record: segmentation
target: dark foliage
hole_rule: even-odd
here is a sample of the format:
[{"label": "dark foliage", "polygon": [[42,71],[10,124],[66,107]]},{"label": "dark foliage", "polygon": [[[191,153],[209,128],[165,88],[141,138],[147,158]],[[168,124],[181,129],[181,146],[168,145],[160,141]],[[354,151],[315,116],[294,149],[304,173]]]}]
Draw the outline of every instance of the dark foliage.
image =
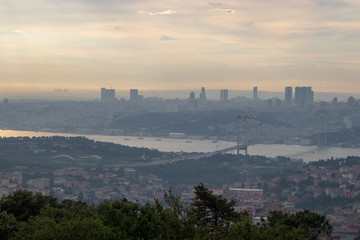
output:
[{"label": "dark foliage", "polygon": [[321,235],[329,236],[331,232],[331,227],[324,217],[306,210],[292,215],[288,215],[278,211],[271,213],[269,220],[264,222],[260,227],[253,224],[247,214],[234,212],[234,206],[235,202],[213,194],[203,185],[194,186],[196,196],[190,206],[185,206],[180,203],[179,199],[170,192],[165,194],[165,198],[168,205],[165,209],[156,199],[154,205],[148,204],[143,205],[129,201],[125,199],[119,200],[104,201],[97,207],[85,205],[86,203],[67,200],[57,203],[55,198],[20,190],[8,196],[1,199],[0,228],[0,235],[1,239],[84,239],[192,239],[316,239]]}]

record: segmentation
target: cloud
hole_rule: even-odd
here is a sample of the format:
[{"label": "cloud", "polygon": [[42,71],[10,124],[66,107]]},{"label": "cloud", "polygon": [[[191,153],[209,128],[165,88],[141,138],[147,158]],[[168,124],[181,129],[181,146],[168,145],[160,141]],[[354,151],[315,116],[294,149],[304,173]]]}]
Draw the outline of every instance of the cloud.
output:
[{"label": "cloud", "polygon": [[333,1],[325,0],[327,1],[323,0],[317,0],[315,1],[318,5],[322,6],[326,6],[339,7],[345,7],[349,5],[346,2],[342,1]]},{"label": "cloud", "polygon": [[231,14],[231,15],[236,13],[237,12],[233,9],[225,9],[218,8],[214,9],[207,10],[210,12],[220,12],[226,14]]},{"label": "cloud", "polygon": [[163,35],[162,37],[161,35],[161,40],[165,41],[172,40],[176,40],[176,38],[168,37],[170,36]]},{"label": "cloud", "polygon": [[[0,64],[8,75],[2,82],[16,81],[23,83],[42,81],[39,85],[53,80],[54,88],[60,88],[54,80],[67,79],[68,85],[81,86],[83,82],[88,86],[98,86],[98,79],[109,79],[107,85],[122,87],[126,82],[118,79],[131,79],[136,85],[155,86],[186,87],[208,77],[215,83],[225,75],[230,87],[239,88],[238,78],[265,81],[269,75],[269,81],[279,79],[311,79],[314,83],[323,79],[345,79],[341,82],[355,83],[350,89],[360,89],[358,78],[360,72],[359,21],[360,0],[307,0],[303,1],[227,0],[188,1],[138,0],[75,0],[71,1],[55,0],[50,1],[2,0],[6,2],[19,2],[19,4],[5,4],[0,19],[1,51]],[[49,75],[40,75],[36,68],[26,67],[19,72],[19,65],[30,66],[35,62],[49,62],[58,67],[49,70]],[[178,75],[178,79],[185,79],[170,85],[162,84],[174,75]],[[351,63],[350,67],[340,64],[336,67],[326,62],[342,62]],[[75,56],[77,60],[65,58],[53,57],[58,55]],[[104,62],[100,64],[86,60],[90,58],[100,59]],[[343,83],[337,87],[346,91]],[[164,66],[168,69],[168,74],[163,72]],[[257,71],[260,67],[264,69],[264,73]],[[147,56],[154,60],[149,62]]]},{"label": "cloud", "polygon": [[169,9],[169,10],[162,11],[152,12],[148,12],[148,14],[152,16],[157,15],[172,15],[176,13],[176,11],[174,10]]},{"label": "cloud", "polygon": [[25,31],[20,29],[17,29],[13,30],[13,33],[19,33],[22,34],[27,32]]},{"label": "cloud", "polygon": [[214,7],[217,7],[223,4],[220,3],[218,2],[208,2],[208,4]]}]

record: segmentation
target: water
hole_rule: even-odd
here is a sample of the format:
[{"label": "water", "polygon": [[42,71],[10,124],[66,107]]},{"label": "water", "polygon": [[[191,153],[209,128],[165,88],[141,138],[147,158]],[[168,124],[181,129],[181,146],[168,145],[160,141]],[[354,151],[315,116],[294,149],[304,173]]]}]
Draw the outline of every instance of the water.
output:
[{"label": "water", "polygon": [[[143,138],[131,136],[114,136],[92,135],[81,135],[60,133],[40,132],[6,130],[5,130],[0,130],[0,137],[25,137],[58,136],[83,136],[97,141],[110,142],[130,146],[157,149],[161,151],[186,152],[210,152],[237,145],[233,142],[204,140],[179,139],[144,137]],[[360,148],[321,147],[315,146],[285,145],[283,144],[256,144],[248,147],[248,153],[251,155],[261,155],[269,157],[284,156],[304,160],[304,162],[317,161],[320,159],[328,159],[332,157],[337,158],[343,158],[349,156],[360,156]]]}]

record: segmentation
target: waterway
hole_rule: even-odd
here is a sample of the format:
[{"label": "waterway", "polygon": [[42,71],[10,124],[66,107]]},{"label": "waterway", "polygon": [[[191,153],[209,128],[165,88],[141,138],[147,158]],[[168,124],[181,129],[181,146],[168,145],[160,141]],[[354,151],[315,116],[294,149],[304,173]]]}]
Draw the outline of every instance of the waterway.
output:
[{"label": "waterway", "polygon": [[[150,148],[162,151],[175,152],[183,151],[184,152],[210,152],[237,145],[233,142],[223,141],[199,140],[187,139],[160,138],[148,137],[122,136],[87,135],[44,132],[20,131],[10,130],[0,130],[0,137],[29,137],[52,136],[83,136],[96,141],[110,142],[129,146]],[[350,156],[360,156],[360,148],[321,147],[315,146],[287,145],[281,144],[256,144],[248,147],[248,154],[253,155],[261,155],[269,157],[284,156],[304,160],[304,162],[317,161],[320,159],[338,158]]]}]

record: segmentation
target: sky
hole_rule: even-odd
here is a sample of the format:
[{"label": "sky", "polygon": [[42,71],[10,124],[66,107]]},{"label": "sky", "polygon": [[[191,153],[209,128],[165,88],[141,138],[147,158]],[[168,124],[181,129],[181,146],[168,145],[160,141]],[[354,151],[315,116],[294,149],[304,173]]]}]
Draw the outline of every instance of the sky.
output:
[{"label": "sky", "polygon": [[124,90],[131,88],[146,90],[156,89],[160,90],[197,89],[204,86],[208,89],[226,89],[249,90],[256,86],[265,91],[283,91],[285,86],[312,86],[315,91],[328,92],[360,93],[360,0],[225,0],[221,1],[177,0],[0,0],[0,90],[5,91],[45,91],[54,89],[87,90],[99,89],[103,87]]}]

